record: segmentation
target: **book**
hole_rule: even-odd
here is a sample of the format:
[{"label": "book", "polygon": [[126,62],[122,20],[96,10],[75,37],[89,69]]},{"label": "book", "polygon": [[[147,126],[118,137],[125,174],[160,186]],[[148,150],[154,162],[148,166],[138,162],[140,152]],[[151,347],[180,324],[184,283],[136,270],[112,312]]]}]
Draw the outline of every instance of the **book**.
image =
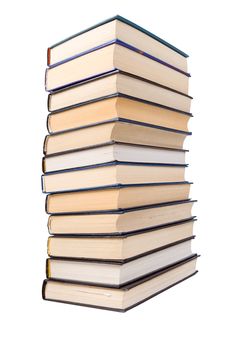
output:
[{"label": "book", "polygon": [[64,89],[50,93],[48,96],[48,110],[52,112],[91,101],[101,99],[112,96],[113,97],[119,95],[137,98],[157,104],[159,107],[164,106],[176,111],[189,113],[191,104],[192,97],[188,95],[153,82],[128,73],[123,71],[115,70],[112,71],[97,77],[91,78]]},{"label": "book", "polygon": [[120,120],[107,122],[79,129],[72,130],[56,134],[46,136],[44,143],[44,154],[46,155],[59,153],[75,149],[81,149],[93,146],[102,145],[106,143],[114,141],[128,143],[177,149],[183,149],[183,144],[186,136],[191,135],[191,133],[155,126],[151,126],[122,119]]},{"label": "book", "polygon": [[116,97],[103,98],[97,101],[93,101],[60,111],[50,113],[47,118],[47,126],[49,133],[54,133],[100,123],[111,119],[122,118],[153,125],[157,125],[183,131],[188,131],[188,123],[192,113],[178,112],[164,107],[160,107],[147,101],[134,98],[115,96]]},{"label": "book", "polygon": [[66,281],[79,282],[102,285],[115,286],[119,287],[125,284],[133,281],[174,264],[192,256],[191,239],[171,245],[168,247],[164,247],[155,251],[122,262],[98,260],[76,259],[52,258],[48,259],[46,264],[47,278]]},{"label": "book", "polygon": [[61,281],[45,280],[43,284],[42,293],[43,298],[47,300],[95,307],[120,311],[126,311],[139,304],[177,284],[192,276],[197,272],[196,267],[197,256],[196,255],[179,263],[137,280],[137,281],[128,283],[119,288],[115,287],[99,286],[81,283],[73,283]]},{"label": "book", "polygon": [[126,144],[118,142],[110,142],[106,144],[79,150],[72,150],[55,155],[48,155],[44,157],[42,161],[42,168],[43,172],[47,173],[70,169],[74,169],[84,167],[94,166],[94,165],[126,163],[152,164],[185,165],[185,155],[188,150],[179,150],[164,148],[153,147],[142,145]]},{"label": "book", "polygon": [[190,183],[186,182],[182,182],[178,183],[141,184],[133,185],[118,185],[110,187],[88,190],[54,193],[47,195],[46,202],[46,212],[49,214],[76,213],[96,211],[111,211],[157,204],[167,202],[185,200],[189,198]]},{"label": "book", "polygon": [[117,41],[121,42],[142,54],[159,57],[157,59],[185,72],[187,71],[187,59],[188,55],[174,46],[145,29],[121,16],[117,15],[78,33],[48,48],[47,55],[47,62],[50,67],[68,60],[107,44]]},{"label": "book", "polygon": [[183,93],[187,95],[188,91],[189,74],[178,70],[173,67],[167,65],[153,57],[146,56],[141,54],[137,51],[131,49],[125,45],[118,41],[101,47],[97,49],[80,56],[74,57],[72,59],[47,69],[46,72],[45,83],[47,91],[53,91],[67,87],[90,78],[100,76],[101,74],[111,72],[117,69],[141,77]]},{"label": "book", "polygon": [[174,182],[185,182],[185,166],[149,164],[129,163],[114,163],[110,164],[95,165],[88,167],[83,167],[70,171],[71,170],[49,173],[42,176],[42,189],[44,193],[72,191],[86,189],[90,189],[102,187],[102,188],[133,184],[165,183]]},{"label": "book", "polygon": [[107,235],[100,235],[96,234],[83,236],[81,235],[72,236],[66,235],[67,236],[58,235],[48,237],[47,250],[49,257],[65,258],[70,258],[95,259],[109,261],[125,261],[131,258],[168,246],[173,243],[178,243],[193,237],[193,228],[195,219],[190,219],[171,224],[140,230],[136,232],[122,234],[121,236]]},{"label": "book", "polygon": [[192,208],[195,201],[189,200],[180,201],[160,204],[130,209],[119,210],[104,212],[89,212],[77,215],[78,214],[58,215],[51,215],[48,220],[48,229],[50,234],[59,235],[93,235],[121,235],[130,232],[136,232],[143,229],[155,227],[167,224],[170,224],[193,218],[192,213]]}]

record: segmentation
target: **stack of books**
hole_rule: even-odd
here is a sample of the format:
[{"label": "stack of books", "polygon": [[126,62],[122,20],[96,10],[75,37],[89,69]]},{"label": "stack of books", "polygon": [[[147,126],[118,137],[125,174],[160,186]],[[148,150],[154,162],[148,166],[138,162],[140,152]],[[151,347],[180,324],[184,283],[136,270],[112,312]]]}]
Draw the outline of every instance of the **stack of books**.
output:
[{"label": "stack of books", "polygon": [[48,194],[46,200],[46,212],[50,214],[48,224],[50,236],[48,240],[47,278],[43,284],[43,298],[47,300],[125,311],[190,277],[196,273],[197,254],[192,253],[193,226],[195,218],[192,214],[193,200],[189,199],[190,182],[185,181],[185,151],[183,144],[186,137],[191,134],[188,130],[188,123],[191,116],[190,110],[191,98],[188,94],[189,74],[187,70],[187,55],[178,49],[144,29],[120,16],[116,16],[64,40],[48,49],[48,67],[46,73],[46,88],[49,92],[48,101],[49,115],[47,121],[49,135],[45,137],[42,182],[43,191]]}]

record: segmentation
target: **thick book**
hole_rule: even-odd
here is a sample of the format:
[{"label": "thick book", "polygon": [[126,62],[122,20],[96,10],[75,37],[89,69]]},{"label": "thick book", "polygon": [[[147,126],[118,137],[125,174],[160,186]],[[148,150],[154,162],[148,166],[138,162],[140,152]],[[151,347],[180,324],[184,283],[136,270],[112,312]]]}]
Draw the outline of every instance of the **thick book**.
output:
[{"label": "thick book", "polygon": [[93,147],[89,147],[78,150],[73,150],[54,155],[48,155],[42,158],[42,171],[45,173],[57,172],[57,171],[88,167],[90,166],[121,163],[126,164],[137,163],[140,165],[145,164],[178,165],[182,166],[185,165],[185,157],[187,150],[178,150],[166,148],[153,147],[144,145],[129,144],[117,142],[106,142],[108,143]]},{"label": "thick book", "polygon": [[145,56],[123,44],[122,42],[117,41],[110,44],[110,43],[95,50],[74,58],[63,63],[46,69],[45,83],[47,91],[52,91],[59,90],[93,77],[99,76],[104,73],[110,72],[117,69],[143,78],[175,90],[185,94],[188,93],[189,74],[184,72],[179,71],[161,62],[154,57]]},{"label": "thick book", "polygon": [[93,101],[60,111],[50,113],[47,118],[47,128],[50,133],[54,133],[86,126],[96,124],[116,118],[122,118],[153,125],[157,125],[183,131],[188,131],[188,123],[191,117],[191,113],[178,112],[164,107],[159,107],[159,106],[144,100],[120,96],[114,96],[116,97],[103,98],[97,101]]},{"label": "thick book", "polygon": [[138,123],[124,119],[116,120],[101,123],[97,125],[82,128],[51,135],[46,135],[44,143],[44,154],[46,155],[59,153],[76,149],[83,149],[92,146],[96,146],[115,141],[118,142],[130,143],[142,145],[154,146],[177,149],[183,149],[183,144],[186,136],[191,135],[191,133],[172,129]]},{"label": "thick book", "polygon": [[169,267],[158,271],[157,272],[132,282],[128,283],[121,287],[111,287],[79,283],[50,280],[45,280],[43,284],[42,291],[43,299],[47,300],[94,307],[119,311],[126,311],[143,302],[179,283],[196,274],[196,268],[197,254],[191,257]]},{"label": "thick book", "polygon": [[65,192],[47,194],[46,201],[46,212],[49,214],[65,214],[89,212],[117,211],[123,209],[138,208],[138,207],[183,200],[187,200],[189,198],[190,184],[189,182],[181,182],[177,183],[172,183],[140,184],[118,185],[110,187],[100,188],[96,188],[89,190],[84,190]]},{"label": "thick book", "polygon": [[94,260],[78,259],[56,258],[47,259],[46,266],[47,278],[64,281],[81,282],[91,284],[95,284],[120,287],[125,284],[133,281],[174,264],[192,256],[191,241],[191,236],[190,239],[185,241],[170,245],[143,255],[120,262],[116,261]]},{"label": "thick book", "polygon": [[53,92],[48,95],[48,107],[49,111],[55,111],[95,100],[101,99],[112,96],[121,95],[128,96],[148,101],[156,104],[160,107],[163,106],[171,109],[174,111],[189,113],[191,104],[192,97],[179,91],[154,82],[150,80],[122,71],[115,69],[115,70],[102,74],[102,75],[85,80],[71,86],[58,91]]},{"label": "thick book", "polygon": [[193,227],[195,219],[190,219],[171,224],[140,230],[136,232],[124,234],[120,236],[103,235],[97,234],[82,236],[71,236],[67,235],[65,236],[59,235],[48,237],[47,249],[48,255],[55,258],[87,259],[95,259],[109,261],[119,261],[123,262],[127,260],[170,245],[174,243],[178,243],[193,237]]},{"label": "thick book", "polygon": [[184,72],[187,72],[187,59],[188,55],[174,46],[150,32],[136,24],[121,16],[117,15],[65,39],[48,48],[47,55],[47,60],[48,66],[54,66],[72,59],[111,43],[118,41],[124,44],[143,55],[150,57],[156,57],[160,62]]},{"label": "thick book", "polygon": [[42,189],[44,193],[66,192],[85,189],[101,188],[119,186],[133,184],[166,183],[185,182],[185,165],[173,165],[151,164],[143,163],[145,164],[133,163],[117,163],[108,163],[86,167],[83,167],[72,170],[53,172],[43,175],[42,176]]},{"label": "thick book", "polygon": [[51,215],[48,220],[48,229],[50,234],[59,235],[100,235],[111,235],[116,236],[139,231],[145,229],[174,223],[193,218],[192,213],[192,208],[195,201],[189,200],[183,200],[185,201],[180,201],[153,205],[130,209],[101,212],[92,212],[69,214]]}]

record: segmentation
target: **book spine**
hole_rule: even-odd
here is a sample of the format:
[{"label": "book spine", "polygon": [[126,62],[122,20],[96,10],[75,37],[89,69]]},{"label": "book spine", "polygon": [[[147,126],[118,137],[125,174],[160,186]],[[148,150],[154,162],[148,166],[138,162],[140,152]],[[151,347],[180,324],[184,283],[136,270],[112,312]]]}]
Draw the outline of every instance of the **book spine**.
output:
[{"label": "book spine", "polygon": [[48,257],[46,260],[46,278],[50,278],[51,277],[50,266],[50,260]]},{"label": "book spine", "polygon": [[47,255],[50,256],[51,255],[51,251],[50,247],[51,237],[48,237],[47,242]]},{"label": "book spine", "polygon": [[45,293],[47,281],[47,280],[46,278],[43,282],[42,287],[42,299],[46,300]]},{"label": "book spine", "polygon": [[50,126],[50,115],[52,114],[48,114],[47,116],[46,123],[46,127],[48,131],[49,134],[53,133],[52,132],[52,130]]},{"label": "book spine", "polygon": [[51,216],[48,217],[47,226],[48,232],[51,236],[53,233],[51,230],[51,224],[50,226],[51,220]]},{"label": "book spine", "polygon": [[42,172],[45,173],[46,173],[45,159],[45,157],[43,157],[42,160]]},{"label": "book spine", "polygon": [[47,151],[47,147],[48,135],[46,135],[44,139],[43,146],[43,152],[46,156]]},{"label": "book spine", "polygon": [[50,113],[51,111],[50,105],[51,101],[51,94],[48,94],[47,101],[47,108]]},{"label": "book spine", "polygon": [[51,50],[49,47],[47,50],[47,65],[50,66],[51,58]]},{"label": "book spine", "polygon": [[48,211],[48,199],[49,195],[47,195],[45,201],[45,210],[46,214],[50,214]]},{"label": "book spine", "polygon": [[44,180],[44,175],[41,175],[41,187],[42,193],[45,193],[45,189]]},{"label": "book spine", "polygon": [[48,91],[47,88],[47,74],[48,68],[46,68],[45,73],[44,79],[44,83],[45,91],[47,92]]}]

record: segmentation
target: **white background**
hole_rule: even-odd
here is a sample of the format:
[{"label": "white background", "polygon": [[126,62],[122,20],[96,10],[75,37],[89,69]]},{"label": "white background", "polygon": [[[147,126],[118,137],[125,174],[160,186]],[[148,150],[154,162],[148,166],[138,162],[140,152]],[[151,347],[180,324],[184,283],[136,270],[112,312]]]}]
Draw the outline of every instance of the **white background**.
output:
[{"label": "white background", "polygon": [[[0,340],[5,342],[3,349],[69,349],[118,349],[122,348],[149,349],[233,349],[233,287],[233,252],[234,248],[233,211],[233,128],[234,124],[233,105],[233,16],[232,1],[131,1],[123,0],[114,1],[32,1],[23,0],[1,3],[1,108],[1,255],[1,297],[2,335]],[[195,117],[190,124],[193,134],[187,145],[191,150],[187,160],[191,163],[188,180],[194,180],[193,197],[199,200],[193,213],[200,217],[194,232],[198,235],[193,249],[202,254],[198,264],[199,274],[195,277],[124,314],[41,301],[41,285],[45,272],[47,230],[46,225],[47,218],[44,212],[44,197],[41,192],[40,184],[42,144],[46,131],[45,123],[47,114],[44,86],[44,72],[46,65],[46,47],[64,38],[118,13],[137,23],[190,54],[189,69],[192,74],[190,93],[195,98],[191,109]]]}]

